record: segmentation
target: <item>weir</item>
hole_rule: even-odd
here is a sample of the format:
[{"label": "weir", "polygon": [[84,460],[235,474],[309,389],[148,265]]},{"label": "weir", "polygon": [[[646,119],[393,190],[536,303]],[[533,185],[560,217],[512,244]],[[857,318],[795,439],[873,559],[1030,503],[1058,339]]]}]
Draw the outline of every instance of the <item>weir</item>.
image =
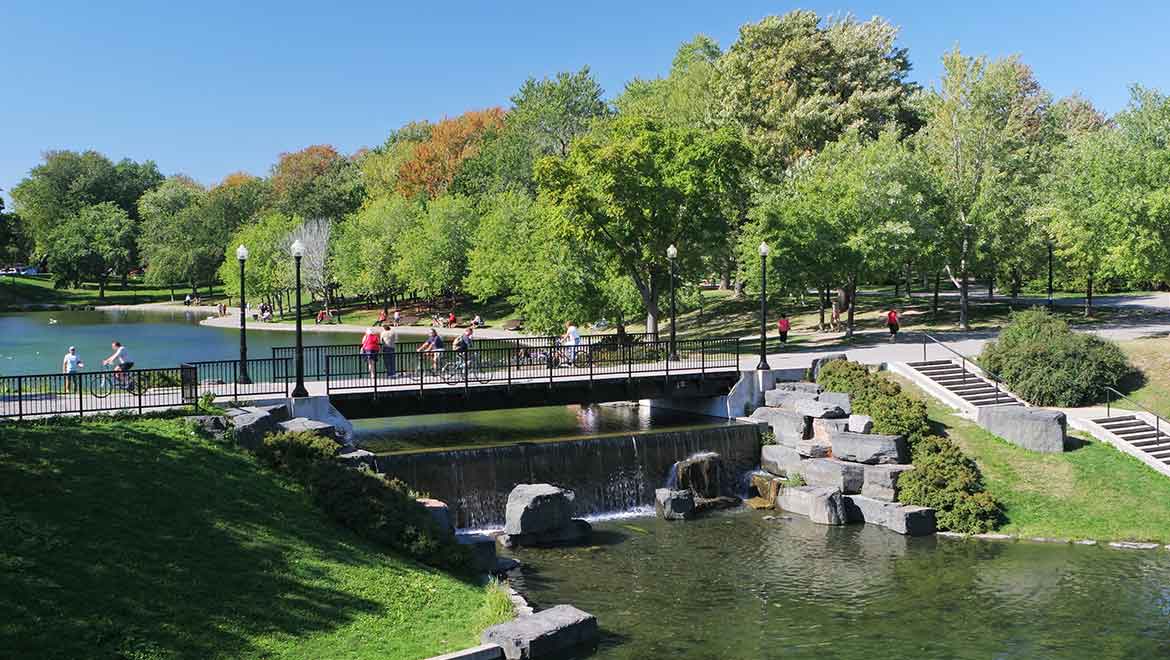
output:
[{"label": "weir", "polygon": [[619,512],[654,504],[654,489],[664,486],[673,463],[703,450],[721,454],[727,467],[740,475],[759,465],[759,426],[734,423],[718,426],[616,435],[606,437],[456,450],[378,456],[378,469],[390,477],[399,478],[415,489],[447,503],[453,510],[458,528],[477,528],[503,524],[508,493],[519,483],[551,483],[575,491],[577,516]]}]

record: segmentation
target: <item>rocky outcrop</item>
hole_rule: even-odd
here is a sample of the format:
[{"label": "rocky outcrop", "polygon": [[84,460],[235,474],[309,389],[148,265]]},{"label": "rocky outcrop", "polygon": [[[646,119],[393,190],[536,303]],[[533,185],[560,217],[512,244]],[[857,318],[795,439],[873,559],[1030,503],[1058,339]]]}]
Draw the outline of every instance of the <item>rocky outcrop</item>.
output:
[{"label": "rocky outcrop", "polygon": [[833,458],[816,458],[801,462],[800,473],[806,484],[813,486],[832,488],[848,494],[860,493],[863,487],[864,473],[862,466]]},{"label": "rocky outcrop", "polygon": [[774,505],[775,501],[784,482],[779,476],[765,472],[755,472],[750,477],[750,492],[754,494],[753,499],[759,499],[766,503],[766,506],[759,508],[770,508]]},{"label": "rocky outcrop", "polygon": [[307,418],[300,417],[278,422],[277,426],[280,431],[289,432],[304,432],[339,441],[342,439],[333,425],[327,423],[309,419]]},{"label": "rocky outcrop", "polygon": [[786,404],[794,404],[794,402],[801,400],[814,400],[819,396],[817,392],[798,390],[786,390],[776,389],[767,391],[766,390],[764,398],[766,406],[776,408],[785,407]]},{"label": "rocky outcrop", "polygon": [[693,493],[689,490],[673,490],[665,488],[655,490],[655,506],[657,517],[667,520],[684,520],[689,518],[694,514],[695,500]]},{"label": "rocky outcrop", "polygon": [[830,437],[833,455],[842,460],[867,464],[895,464],[907,462],[908,452],[905,441],[901,436],[842,432],[833,432]]},{"label": "rocky outcrop", "polygon": [[834,404],[824,402],[814,399],[799,399],[801,400],[789,401],[783,405],[788,408],[799,414],[812,418],[818,418],[835,419],[848,417],[845,411],[838,406]]},{"label": "rocky outcrop", "polygon": [[277,430],[277,420],[268,411],[253,407],[229,410],[228,415],[233,427],[236,441],[239,446],[253,451],[259,448],[265,436]]},{"label": "rocky outcrop", "polygon": [[431,517],[440,528],[448,531],[454,533],[454,527],[448,505],[441,501],[430,498],[418,498],[416,501],[423,506]]},{"label": "rocky outcrop", "polygon": [[860,522],[879,525],[901,534],[909,536],[922,536],[934,534],[936,530],[935,512],[932,508],[881,501],[859,495],[844,496],[848,519],[853,522]]},{"label": "rocky outcrop", "polygon": [[768,422],[777,443],[793,446],[798,441],[809,436],[810,418],[796,412],[770,407],[761,407],[754,411],[750,417]]},{"label": "rocky outcrop", "polygon": [[834,392],[823,392],[818,396],[818,400],[826,404],[834,405],[843,410],[846,416],[852,414],[851,398],[849,394]]},{"label": "rocky outcrop", "polygon": [[801,465],[801,456],[795,448],[782,445],[764,445],[761,450],[761,468],[777,476],[789,476],[793,473],[798,473]]},{"label": "rocky outcrop", "polygon": [[977,423],[990,432],[1013,444],[1032,451],[1044,453],[1058,453],[1064,451],[1067,426],[1066,415],[1061,411],[1015,406],[985,406],[978,409]]},{"label": "rocky outcrop", "polygon": [[831,434],[835,432],[844,432],[850,430],[850,424],[849,419],[831,419],[820,418],[812,420],[812,438],[828,443],[831,441]]},{"label": "rocky outcrop", "polygon": [[589,536],[592,527],[586,521],[572,518],[574,495],[572,491],[547,484],[519,484],[511,491],[507,500],[504,533],[499,538],[504,547],[554,545],[576,542]]},{"label": "rocky outcrop", "polygon": [[725,495],[711,498],[702,498],[696,497],[694,501],[694,515],[701,515],[712,511],[730,509],[739,507],[742,502],[738,497]]},{"label": "rocky outcrop", "polygon": [[697,498],[713,498],[729,493],[731,489],[731,485],[725,474],[725,470],[722,459],[716,452],[701,452],[679,461],[674,466],[674,482],[679,490],[691,490]]},{"label": "rocky outcrop", "polygon": [[848,419],[848,430],[857,433],[870,433],[873,428],[873,421],[872,417],[865,415],[859,415],[851,414]]},{"label": "rocky outcrop", "polygon": [[495,539],[485,534],[461,533],[456,535],[456,541],[470,550],[474,569],[480,573],[496,572],[498,564],[497,543]]},{"label": "rocky outcrop", "polygon": [[814,522],[829,525],[841,525],[848,521],[842,493],[837,489],[812,486],[800,486],[798,487],[784,487],[777,498],[776,506],[783,510],[807,516]]},{"label": "rocky outcrop", "polygon": [[553,655],[562,655],[575,648],[584,647],[596,644],[599,633],[596,617],[569,605],[558,605],[549,609],[489,627],[481,636],[481,641],[486,644],[498,644],[503,650],[504,656],[510,660],[541,658]]},{"label": "rocky outcrop", "polygon": [[902,475],[914,469],[912,465],[896,465],[883,464],[879,465],[865,465],[861,495],[874,499],[890,502],[897,501],[899,490],[898,482]]}]

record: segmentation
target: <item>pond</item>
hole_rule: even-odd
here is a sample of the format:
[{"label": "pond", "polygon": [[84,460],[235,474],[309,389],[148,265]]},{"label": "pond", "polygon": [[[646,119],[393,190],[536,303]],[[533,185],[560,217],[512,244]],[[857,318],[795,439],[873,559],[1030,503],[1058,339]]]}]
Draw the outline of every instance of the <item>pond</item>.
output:
[{"label": "pond", "polygon": [[[89,371],[99,369],[101,360],[111,354],[110,345],[115,339],[126,345],[140,368],[172,367],[184,361],[239,359],[239,329],[200,326],[199,321],[207,315],[193,312],[120,311],[63,311],[8,313],[0,314],[0,375],[55,373],[60,371],[62,357],[70,345],[76,346]],[[273,346],[292,346],[295,342],[294,332],[263,330],[249,326],[248,334],[249,358],[270,358]],[[349,338],[356,343],[360,337],[346,334],[306,332],[304,336],[305,345],[344,343]]]},{"label": "pond", "polygon": [[598,616],[604,638],[595,652],[581,655],[598,660],[658,658],[689,659],[912,658],[1005,659],[1170,658],[1170,552],[1045,544],[984,542],[937,537],[907,538],[874,526],[825,527],[777,512],[739,511],[678,524],[643,518],[596,521],[593,546],[576,548],[513,551],[524,564],[513,584],[541,608],[567,602]]}]

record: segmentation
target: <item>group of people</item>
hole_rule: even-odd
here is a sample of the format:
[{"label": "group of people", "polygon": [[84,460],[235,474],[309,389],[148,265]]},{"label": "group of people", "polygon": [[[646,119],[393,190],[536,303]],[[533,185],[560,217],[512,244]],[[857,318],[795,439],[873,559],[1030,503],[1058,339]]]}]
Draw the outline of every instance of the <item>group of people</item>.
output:
[{"label": "group of people", "polygon": [[397,333],[394,327],[388,324],[384,324],[380,326],[375,326],[366,330],[361,342],[361,354],[366,357],[368,370],[371,380],[375,379],[377,355],[381,354],[387,378],[396,378],[396,349]]},{"label": "group of people", "polygon": [[[114,364],[113,370],[118,383],[125,387],[128,383],[126,373],[133,368],[134,362],[125,346],[118,341],[113,341],[111,345],[113,353],[100,364],[104,366]],[[85,366],[75,346],[69,346],[62,362],[62,372],[66,377],[64,381],[64,393],[70,393],[72,383],[80,372]]]},{"label": "group of people", "polygon": [[[889,334],[889,342],[894,343],[900,328],[901,316],[897,309],[892,308],[880,313]],[[783,312],[777,322],[777,331],[782,347],[786,346],[789,333],[791,329],[791,322]],[[834,304],[831,328],[835,331],[839,328],[839,309]]]},{"label": "group of people", "polygon": [[188,293],[184,299],[184,306],[199,306],[201,303],[201,299],[197,294],[193,296],[192,294]]},{"label": "group of people", "polygon": [[390,324],[397,328],[401,323],[401,313],[397,308],[393,311],[392,320],[385,309],[382,309],[375,324],[378,327],[383,327]]}]

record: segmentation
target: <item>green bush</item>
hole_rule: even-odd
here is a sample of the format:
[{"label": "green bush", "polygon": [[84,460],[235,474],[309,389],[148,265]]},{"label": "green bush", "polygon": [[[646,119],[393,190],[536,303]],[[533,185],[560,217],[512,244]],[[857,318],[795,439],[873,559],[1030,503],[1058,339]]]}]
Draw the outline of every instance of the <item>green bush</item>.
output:
[{"label": "green bush", "polygon": [[1107,387],[1117,388],[1125,377],[1133,371],[1124,354],[1116,344],[1091,334],[1073,332],[1065,321],[1055,317],[1041,307],[1014,313],[996,340],[986,344],[978,363],[985,369],[998,375],[1011,391],[1033,404],[1044,406],[1073,407],[1088,405],[1104,400]]},{"label": "green bush", "polygon": [[316,503],[333,520],[361,536],[426,564],[456,570],[464,570],[471,565],[470,550],[456,542],[450,530],[440,528],[425,508],[416,501],[416,494],[401,481],[387,479],[370,471],[352,469],[334,460],[338,445],[333,440],[306,432],[286,432],[267,436],[256,452],[258,459],[273,469],[289,475],[304,487]]},{"label": "green bush", "polygon": [[994,528],[1001,519],[1001,507],[985,489],[978,467],[950,440],[931,433],[926,405],[904,394],[900,385],[875,374],[859,363],[835,360],[826,365],[818,376],[818,382],[825,390],[850,393],[853,411],[873,417],[874,432],[901,435],[907,439],[915,469],[901,477],[899,502],[935,508],[939,529],[965,533],[981,533]]}]

